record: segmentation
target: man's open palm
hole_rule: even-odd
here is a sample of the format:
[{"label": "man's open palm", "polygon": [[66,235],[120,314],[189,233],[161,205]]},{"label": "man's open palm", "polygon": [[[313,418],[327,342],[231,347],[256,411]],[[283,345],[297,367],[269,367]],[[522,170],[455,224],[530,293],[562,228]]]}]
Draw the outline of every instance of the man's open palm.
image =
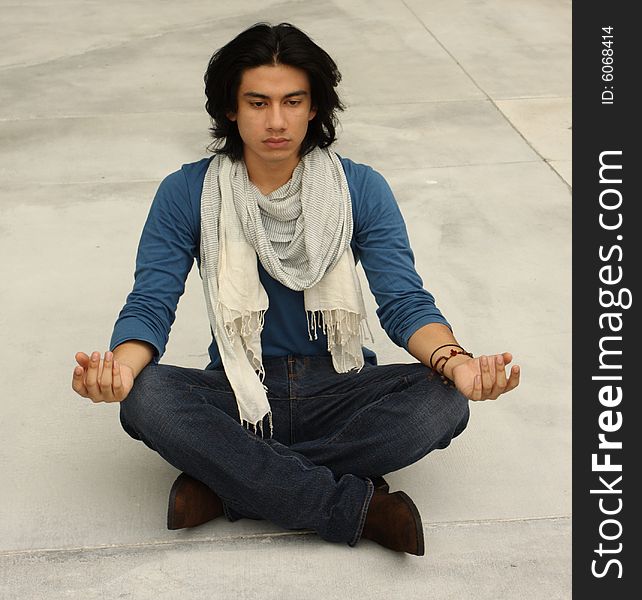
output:
[{"label": "man's open palm", "polygon": [[79,351],[75,356],[78,366],[74,370],[72,382],[72,387],[78,394],[95,402],[119,402],[125,399],[133,387],[134,375],[132,368],[114,360],[112,352],[105,352],[105,359],[101,360],[100,353],[94,351],[91,356]]},{"label": "man's open palm", "polygon": [[512,355],[508,352],[489,356],[483,355],[471,360],[460,363],[453,370],[453,378],[457,389],[469,399],[475,401],[493,399],[513,389],[519,384],[520,370],[517,365],[513,366],[507,379],[505,368],[512,360]]}]

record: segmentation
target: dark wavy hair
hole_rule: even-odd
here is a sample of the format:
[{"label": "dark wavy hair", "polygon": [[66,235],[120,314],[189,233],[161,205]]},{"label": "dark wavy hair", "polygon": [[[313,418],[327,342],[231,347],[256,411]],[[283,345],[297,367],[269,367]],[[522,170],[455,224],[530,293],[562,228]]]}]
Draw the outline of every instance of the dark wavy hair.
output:
[{"label": "dark wavy hair", "polygon": [[237,95],[244,70],[260,66],[281,64],[303,69],[307,74],[310,82],[312,107],[317,111],[315,117],[309,122],[307,133],[301,145],[299,156],[305,155],[317,146],[324,148],[330,146],[336,139],[337,111],[343,111],[344,107],[335,89],[342,77],[333,59],[301,30],[288,23],[282,23],[273,26],[267,23],[258,23],[244,31],[212,55],[205,74],[206,109],[211,118],[212,125],[209,129],[215,141],[207,148],[214,152],[226,155],[233,160],[240,160],[243,156],[243,144],[236,122],[229,119],[226,114],[237,111]]}]

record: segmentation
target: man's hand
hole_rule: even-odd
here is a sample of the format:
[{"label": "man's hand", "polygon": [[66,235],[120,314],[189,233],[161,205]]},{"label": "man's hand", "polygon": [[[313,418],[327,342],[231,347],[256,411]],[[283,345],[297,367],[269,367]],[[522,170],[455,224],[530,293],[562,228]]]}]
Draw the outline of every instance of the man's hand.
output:
[{"label": "man's hand", "polygon": [[459,391],[471,400],[476,401],[492,399],[496,399],[502,394],[512,390],[519,384],[520,374],[520,366],[514,365],[510,371],[509,379],[506,375],[505,368],[512,360],[512,355],[508,352],[489,356],[483,355],[479,357],[461,362],[453,367],[451,378]]},{"label": "man's hand", "polygon": [[80,396],[91,399],[94,403],[103,402],[120,402],[125,399],[133,387],[134,379],[134,373],[132,368],[115,360],[112,352],[106,352],[103,362],[99,352],[93,352],[90,358],[85,352],[78,352],[75,356],[79,366],[75,367],[72,380],[72,387]]}]

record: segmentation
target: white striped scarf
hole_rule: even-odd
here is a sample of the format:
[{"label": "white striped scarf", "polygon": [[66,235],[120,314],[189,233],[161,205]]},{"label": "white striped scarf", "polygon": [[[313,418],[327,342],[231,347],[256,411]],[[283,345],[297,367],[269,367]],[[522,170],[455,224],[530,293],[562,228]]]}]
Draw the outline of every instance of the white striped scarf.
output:
[{"label": "white striped scarf", "polygon": [[262,435],[263,418],[268,417],[271,437],[273,433],[272,414],[263,383],[265,374],[262,362],[261,337],[268,297],[259,279],[257,257],[267,272],[288,288],[303,292],[310,340],[317,339],[316,327],[321,326],[337,373],[363,368],[362,340],[368,327],[362,293],[350,245],[353,229],[351,200],[345,173],[337,155],[331,150],[316,148],[301,159],[287,183],[265,196],[250,182],[244,162],[217,155],[211,161],[205,176],[201,200],[201,274],[209,320],[226,374],[236,398],[241,424]]}]

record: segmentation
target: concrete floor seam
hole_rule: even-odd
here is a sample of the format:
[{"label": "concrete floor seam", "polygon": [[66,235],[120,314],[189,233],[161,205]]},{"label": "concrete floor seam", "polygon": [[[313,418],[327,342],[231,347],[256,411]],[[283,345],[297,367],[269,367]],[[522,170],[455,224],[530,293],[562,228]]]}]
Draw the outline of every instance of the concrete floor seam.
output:
[{"label": "concrete floor seam", "polygon": [[[108,112],[102,111],[94,113],[78,114],[60,114],[52,116],[45,116],[33,115],[17,117],[0,117],[0,123],[8,123],[28,121],[54,121],[62,119],[92,120],[98,117],[102,118],[115,117],[132,117],[158,115],[205,116],[204,109],[183,111],[177,110],[149,110]],[[348,111],[352,108],[373,107],[428,105],[462,103],[471,103],[484,102],[495,103],[488,97],[483,98],[457,98],[420,101],[400,102],[385,102],[365,103],[361,102],[351,103],[345,107]],[[339,127],[346,126],[340,122]],[[510,99],[502,99],[502,101]]]},{"label": "concrete floor seam", "polygon": [[538,164],[545,161],[545,159],[540,160],[514,161],[501,161],[482,163],[461,163],[442,165],[428,165],[421,167],[412,166],[408,167],[386,167],[386,172],[409,171],[427,169],[442,169],[466,167],[485,167],[503,165]]},{"label": "concrete floor seam", "polygon": [[[469,79],[485,96],[511,127],[516,132],[535,154],[541,158],[545,162],[547,161],[541,154],[519,130],[515,126],[504,112],[499,107],[496,102],[478,83],[475,79],[439,39],[405,2],[405,0],[401,0],[403,4],[440,46],[451,58]],[[560,174],[551,167],[550,168],[556,173],[558,177],[568,185]]]},{"label": "concrete floor seam", "polygon": [[[210,543],[217,544],[250,540],[268,540],[272,538],[279,538],[296,537],[306,535],[315,535],[315,531],[309,530],[274,532],[251,534],[244,534],[212,538],[159,540],[150,542],[131,544],[115,544],[62,548],[46,548],[0,552],[0,558],[25,556],[32,557],[48,554],[71,554],[115,550],[142,549],[159,549],[163,547],[194,545],[202,545]],[[497,519],[485,519],[443,522],[437,523],[423,523],[424,529],[436,530],[451,527],[484,526],[499,524],[567,521],[571,520],[571,515],[554,515],[550,516]]]}]

